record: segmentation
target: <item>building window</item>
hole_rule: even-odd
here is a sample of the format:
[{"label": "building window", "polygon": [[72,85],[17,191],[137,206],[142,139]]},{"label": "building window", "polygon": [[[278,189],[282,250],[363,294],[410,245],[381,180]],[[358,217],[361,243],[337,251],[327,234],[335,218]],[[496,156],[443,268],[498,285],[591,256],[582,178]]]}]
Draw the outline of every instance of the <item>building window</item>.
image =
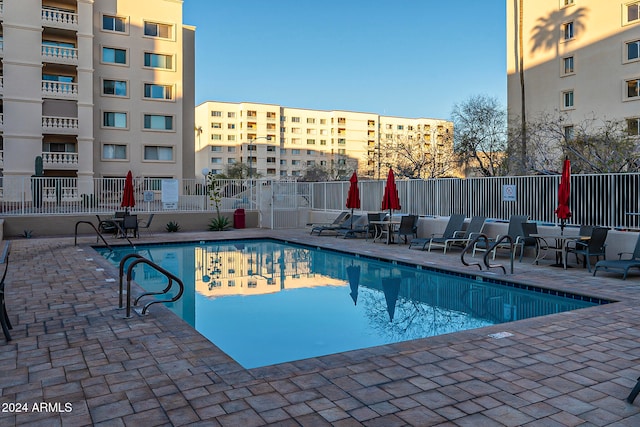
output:
[{"label": "building window", "polygon": [[222,162],[222,158],[218,157],[212,157],[211,159],[211,163],[214,164],[221,164]]},{"label": "building window", "polygon": [[172,100],[172,86],[170,85],[144,83],[144,97],[149,99],[153,99]]},{"label": "building window", "polygon": [[229,129],[235,129],[235,124],[231,123],[229,123],[227,127]]},{"label": "building window", "polygon": [[640,79],[636,79],[632,80],[626,81],[626,85],[627,89],[626,93],[626,97],[630,99],[637,99],[640,95]]},{"label": "building window", "polygon": [[145,67],[165,69],[173,69],[172,62],[173,64],[172,58],[173,59],[171,55],[158,54],[145,52],[144,57],[144,65]]},{"label": "building window", "polygon": [[561,0],[561,6],[563,7],[570,6],[574,4],[574,0]]},{"label": "building window", "polygon": [[236,113],[234,112],[228,112],[227,117],[230,118],[234,118],[236,117]]},{"label": "building window", "polygon": [[159,146],[144,146],[144,160],[163,161],[173,161],[173,147]]},{"label": "building window", "polygon": [[300,121],[300,117],[293,117],[292,116],[291,121],[295,123],[299,123]]},{"label": "building window", "polygon": [[315,122],[315,118],[307,118],[307,120],[306,120],[308,124],[314,124]]},{"label": "building window", "polygon": [[108,95],[126,97],[127,95],[127,82],[125,81],[112,80],[104,79],[103,82],[103,95]]},{"label": "building window", "polygon": [[563,103],[563,105],[562,103],[564,109],[572,109],[574,106],[574,94],[573,90],[569,90],[571,91],[566,91],[562,93]]},{"label": "building window", "polygon": [[228,147],[227,150],[229,153],[234,153],[236,152],[236,148],[234,145],[233,147]]},{"label": "building window", "polygon": [[222,135],[220,134],[212,134],[211,137],[212,140],[222,140]]},{"label": "building window", "polygon": [[574,38],[574,22],[572,21],[570,22],[564,23],[562,26],[563,35],[563,39],[566,41],[570,40]]},{"label": "building window", "polygon": [[300,165],[301,161],[299,160],[292,160],[291,163],[293,166],[297,166]]},{"label": "building window", "polygon": [[640,117],[635,118],[627,119],[627,131],[628,135],[633,136],[639,136],[640,134]]},{"label": "building window", "polygon": [[628,42],[626,44],[626,61],[635,61],[639,59],[640,57],[640,40],[634,40],[636,41]]},{"label": "building window", "polygon": [[127,53],[125,49],[119,49],[106,47],[102,47],[102,62],[107,63],[123,64],[127,64]]},{"label": "building window", "polygon": [[127,113],[121,112],[103,112],[103,127],[110,127],[114,128],[127,129]]},{"label": "building window", "polygon": [[223,147],[221,146],[211,146],[211,151],[214,152],[221,152],[223,151]]},{"label": "building window", "polygon": [[144,129],[151,130],[173,130],[173,116],[154,115],[144,114]]},{"label": "building window", "polygon": [[102,151],[102,160],[127,160],[127,154],[126,145],[114,144],[103,144]]},{"label": "building window", "polygon": [[120,32],[125,33],[126,31],[126,18],[119,17],[108,15],[103,15],[102,24],[102,29],[108,31]]},{"label": "building window", "polygon": [[633,2],[625,5],[626,9],[626,23],[630,23],[637,22],[640,18],[640,2]]},{"label": "building window", "polygon": [[307,139],[307,144],[310,145],[315,145],[316,141],[315,143],[315,139]]},{"label": "building window", "polygon": [[233,158],[228,158],[228,164],[235,164],[237,163],[237,159]]},{"label": "building window", "polygon": [[212,122],[211,125],[211,127],[215,129],[219,129],[222,128],[222,124],[219,122]]},{"label": "building window", "polygon": [[212,117],[220,117],[222,116],[222,112],[220,111],[212,111],[211,114]]},{"label": "building window", "polygon": [[300,149],[292,149],[291,152],[292,155],[300,155]]},{"label": "building window", "polygon": [[564,135],[565,141],[572,141],[574,138],[574,125],[564,126]]},{"label": "building window", "polygon": [[571,56],[570,57],[566,57],[562,59],[563,69],[563,75],[569,75],[574,73],[574,58],[575,57]]},{"label": "building window", "polygon": [[285,159],[281,159],[280,161],[280,165],[282,166],[286,166],[287,162]]},{"label": "building window", "polygon": [[144,22],[144,35],[147,36],[160,38],[169,39],[173,38],[172,31],[172,27],[171,25],[152,22]]},{"label": "building window", "polygon": [[236,140],[236,136],[234,135],[228,135],[227,138],[228,141],[234,141]]}]

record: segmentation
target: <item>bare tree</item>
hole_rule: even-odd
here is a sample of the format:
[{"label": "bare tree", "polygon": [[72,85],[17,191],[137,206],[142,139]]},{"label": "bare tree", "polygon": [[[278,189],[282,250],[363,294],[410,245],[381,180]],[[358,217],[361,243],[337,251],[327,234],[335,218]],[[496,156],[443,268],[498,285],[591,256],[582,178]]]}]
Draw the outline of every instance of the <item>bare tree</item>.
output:
[{"label": "bare tree", "polygon": [[381,140],[376,150],[370,150],[368,154],[368,164],[378,164],[378,167],[393,168],[397,176],[412,179],[425,179],[451,176],[458,167],[459,163],[453,151],[453,136],[451,130],[445,126],[433,126],[426,129],[409,130],[403,134],[394,134]]},{"label": "bare tree", "polygon": [[507,128],[506,111],[499,103],[496,98],[485,95],[476,95],[459,104],[455,104],[451,115],[454,123],[454,145],[455,149],[468,169],[477,169],[481,176],[496,176],[503,175],[508,172],[507,151]]},{"label": "bare tree", "polygon": [[[539,173],[556,173],[561,169],[562,161],[566,155],[572,160],[572,170],[577,173],[606,173],[635,172],[640,170],[640,152],[636,132],[632,132],[627,121],[603,120],[594,116],[588,117],[577,123],[571,122],[565,113],[553,112],[555,113],[542,113],[536,117],[527,121],[527,136],[529,149],[526,166],[527,170]],[[519,128],[513,125],[510,137],[518,140],[522,135],[512,134]]]}]

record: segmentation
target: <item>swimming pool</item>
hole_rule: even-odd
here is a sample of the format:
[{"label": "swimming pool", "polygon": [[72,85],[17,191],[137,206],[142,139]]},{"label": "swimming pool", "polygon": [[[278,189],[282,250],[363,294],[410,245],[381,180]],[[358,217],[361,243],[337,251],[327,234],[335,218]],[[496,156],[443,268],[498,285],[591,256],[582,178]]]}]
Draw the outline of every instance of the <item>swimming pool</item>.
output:
[{"label": "swimming pool", "polygon": [[[273,240],[237,240],[137,246],[135,252],[153,261],[182,279],[185,285],[185,293],[179,301],[169,304],[170,308],[245,368],[251,368],[437,335],[582,308],[607,302],[579,295],[559,294],[533,287],[438,271]],[[143,264],[135,266],[135,281],[147,290],[160,290],[167,279]],[[120,247],[113,251],[97,248],[109,260],[116,266],[123,256],[134,251],[131,247]]]}]

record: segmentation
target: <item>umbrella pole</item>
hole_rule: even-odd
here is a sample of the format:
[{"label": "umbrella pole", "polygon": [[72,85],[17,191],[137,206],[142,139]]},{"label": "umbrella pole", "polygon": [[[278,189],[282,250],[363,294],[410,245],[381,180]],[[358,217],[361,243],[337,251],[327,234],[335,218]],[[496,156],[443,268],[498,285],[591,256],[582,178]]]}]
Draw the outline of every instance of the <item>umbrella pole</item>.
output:
[{"label": "umbrella pole", "polygon": [[353,216],[354,208],[351,208],[351,216],[350,225],[350,229],[353,229]]}]

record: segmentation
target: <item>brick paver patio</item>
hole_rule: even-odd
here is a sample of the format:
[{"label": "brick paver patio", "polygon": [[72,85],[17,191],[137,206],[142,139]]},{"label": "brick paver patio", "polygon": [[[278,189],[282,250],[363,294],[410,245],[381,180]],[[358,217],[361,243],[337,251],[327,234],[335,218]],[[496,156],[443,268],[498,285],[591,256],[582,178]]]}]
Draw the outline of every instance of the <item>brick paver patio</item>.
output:
[{"label": "brick paver patio", "polygon": [[[117,307],[117,271],[89,247],[96,238],[84,236],[76,248],[72,238],[14,239],[7,283],[7,302],[13,338],[0,352],[1,425],[124,425],[128,426],[183,425],[230,426],[452,426],[640,426],[640,398],[632,405],[624,401],[640,374],[640,318],[637,311],[640,299],[640,275],[636,272],[623,282],[617,275],[600,274],[595,278],[581,268],[565,270],[516,262],[516,272],[508,279],[621,301],[612,304],[447,335],[246,370],[162,306],[153,306],[149,316],[126,319]],[[270,236],[425,264],[430,263],[465,272],[478,271],[461,265],[458,253],[425,252],[356,239],[344,240],[331,237],[310,237],[306,230],[238,230],[221,233],[160,233],[147,238],[151,241],[172,239],[195,240]],[[497,340],[488,334],[507,331],[514,335]]]}]

